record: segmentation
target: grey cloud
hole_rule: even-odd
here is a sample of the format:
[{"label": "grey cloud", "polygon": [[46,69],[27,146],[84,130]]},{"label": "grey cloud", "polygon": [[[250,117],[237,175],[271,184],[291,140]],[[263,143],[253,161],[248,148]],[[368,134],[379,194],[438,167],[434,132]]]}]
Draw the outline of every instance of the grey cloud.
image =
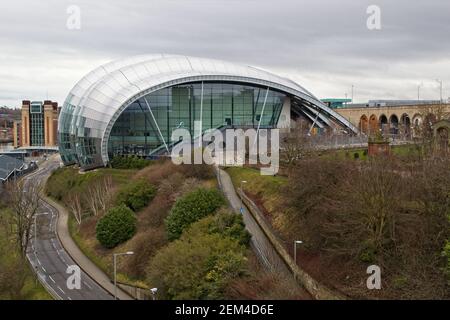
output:
[{"label": "grey cloud", "polygon": [[[79,78],[99,63],[129,55],[156,52],[163,52],[212,57],[256,65],[294,78],[320,97],[331,96],[343,96],[354,83],[357,88],[357,100],[380,98],[416,98],[416,84],[425,80],[428,88],[423,91],[424,98],[437,98],[432,79],[443,78],[446,84],[450,83],[450,51],[448,14],[450,10],[450,2],[443,0],[416,1],[398,0],[318,0],[314,1],[294,0],[178,0],[126,1],[48,0],[44,1],[19,0],[0,4],[0,42],[5,50],[0,50],[0,74],[14,74],[14,79],[0,78],[0,88],[5,96],[16,96],[15,99],[2,99],[1,103],[17,104],[23,98],[42,99],[46,91],[60,102]],[[382,31],[369,31],[366,27],[366,8],[374,3],[382,9]],[[82,28],[78,32],[66,29],[66,8],[73,3],[81,8]],[[447,85],[445,97],[450,95]]]}]

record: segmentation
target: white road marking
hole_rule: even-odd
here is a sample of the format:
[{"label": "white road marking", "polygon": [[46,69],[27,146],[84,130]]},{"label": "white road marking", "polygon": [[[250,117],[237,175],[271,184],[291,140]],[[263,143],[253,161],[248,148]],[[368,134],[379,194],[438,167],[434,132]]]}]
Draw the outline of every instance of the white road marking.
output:
[{"label": "white road marking", "polygon": [[37,257],[36,255],[36,259],[39,265],[42,265],[40,261]]},{"label": "white road marking", "polygon": [[68,296],[68,299],[71,300],[72,300],[72,298]]},{"label": "white road marking", "polygon": [[46,274],[46,269],[42,266],[41,267]]},{"label": "white road marking", "polygon": [[62,287],[58,286],[56,287],[64,294],[66,293],[60,288]]},{"label": "white road marking", "polygon": [[92,290],[92,287],[89,285],[84,281],[83,280],[83,284],[87,286],[88,288]]},{"label": "white road marking", "polygon": [[48,276],[50,280],[54,283],[55,283],[55,281],[50,275]]}]

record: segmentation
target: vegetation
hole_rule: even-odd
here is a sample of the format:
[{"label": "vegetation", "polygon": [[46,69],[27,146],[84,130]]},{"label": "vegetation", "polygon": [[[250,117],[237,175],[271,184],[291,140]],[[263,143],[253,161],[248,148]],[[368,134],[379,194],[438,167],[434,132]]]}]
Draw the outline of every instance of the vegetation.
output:
[{"label": "vegetation", "polygon": [[[74,214],[69,215],[69,230],[74,240],[82,251],[98,266],[106,273],[112,276],[112,253],[128,251],[135,251],[134,255],[118,260],[118,281],[124,282],[145,287],[145,271],[151,258],[156,252],[167,244],[167,235],[164,221],[176,199],[199,187],[209,188],[215,188],[217,184],[213,171],[208,167],[207,174],[202,176],[209,176],[214,178],[200,179],[195,177],[197,169],[190,166],[176,166],[170,161],[154,161],[152,165],[138,171],[130,170],[103,168],[81,174],[75,169],[70,167],[57,170],[47,184],[46,190],[56,191],[60,185],[70,186],[64,190],[61,202],[72,212],[70,201],[74,194],[78,194],[82,210],[82,219],[80,224]],[[116,206],[118,195],[131,186],[141,183],[141,180],[155,189],[154,196],[136,215],[136,233],[132,238],[110,249],[101,245],[96,236],[96,226],[98,222],[110,208]],[[90,203],[85,200],[92,187],[111,176],[112,186],[106,198],[106,209],[94,214]]]},{"label": "vegetation", "polygon": [[[288,174],[289,178],[256,176],[257,171],[246,168],[227,168],[236,187],[240,186],[240,181],[247,180],[244,190],[267,214],[277,232],[287,244],[301,236],[304,244],[297,253],[302,256],[302,267],[319,280],[341,290],[354,297],[411,298],[448,298],[449,290],[446,271],[448,267],[450,226],[448,215],[450,208],[450,161],[445,158],[434,158],[415,151],[415,146],[408,146],[400,156],[378,157],[356,162],[353,158],[337,156],[306,158],[292,166]],[[375,292],[365,289],[366,267],[372,264],[379,265],[382,269],[383,290]],[[273,190],[269,194],[264,189]]]},{"label": "vegetation", "polygon": [[177,200],[166,220],[167,232],[169,240],[174,240],[179,238],[184,230],[193,223],[210,214],[211,214],[225,203],[221,194],[215,189],[210,189],[200,188],[189,193],[183,197]]},{"label": "vegetation", "polygon": [[154,197],[156,193],[156,189],[150,182],[143,179],[136,180],[138,181],[133,181],[126,185],[118,192],[117,197],[117,204],[124,204],[131,209],[136,212],[137,212],[146,206]]},{"label": "vegetation", "polygon": [[16,242],[23,257],[25,257],[28,246],[31,236],[31,228],[33,224],[40,204],[42,188],[40,181],[30,180],[26,183],[22,179],[19,181],[7,182],[4,202],[11,210],[12,214],[8,216],[8,223],[13,231],[12,233],[15,237]]},{"label": "vegetation", "polygon": [[234,279],[240,277],[244,272],[246,263],[245,246],[249,241],[249,236],[244,227],[241,216],[232,213],[222,212],[214,216],[209,216],[191,225],[183,234],[180,239],[173,242],[158,252],[151,262],[148,268],[148,282],[161,289],[160,297],[170,299],[223,299],[225,287]]},{"label": "vegetation", "polygon": [[65,201],[70,194],[77,193],[81,195],[88,190],[90,185],[97,181],[110,176],[114,185],[119,186],[128,183],[130,178],[136,171],[134,170],[101,169],[99,169],[83,173],[79,173],[77,168],[72,167],[66,167],[55,170],[49,178],[45,188],[46,194],[58,201]]},{"label": "vegetation", "polygon": [[22,254],[19,246],[17,243],[17,238],[13,230],[15,230],[14,225],[11,225],[13,213],[8,207],[1,207],[0,210],[0,300],[7,300],[11,299],[24,300],[48,300],[52,299],[51,297],[36,279],[25,258]]},{"label": "vegetation", "polygon": [[112,168],[119,169],[142,169],[151,164],[152,162],[149,160],[144,159],[136,156],[116,156],[111,160],[110,164]]},{"label": "vegetation", "polygon": [[132,210],[123,204],[111,209],[100,219],[96,227],[96,236],[99,242],[106,248],[112,248],[125,241],[129,240],[136,232],[136,218]]}]

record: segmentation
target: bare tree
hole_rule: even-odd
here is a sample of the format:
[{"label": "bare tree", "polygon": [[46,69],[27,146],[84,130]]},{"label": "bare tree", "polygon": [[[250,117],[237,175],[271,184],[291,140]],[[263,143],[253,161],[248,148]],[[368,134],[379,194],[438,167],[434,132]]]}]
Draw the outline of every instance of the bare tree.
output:
[{"label": "bare tree", "polygon": [[106,176],[103,178],[93,183],[88,187],[88,191],[85,195],[86,201],[92,213],[96,216],[103,212],[104,212],[108,209],[112,199],[113,189],[113,182],[111,176]]},{"label": "bare tree", "polygon": [[287,165],[291,165],[296,163],[297,161],[309,156],[315,152],[314,148],[308,140],[308,132],[302,126],[298,125],[294,125],[291,129],[289,133],[283,138],[282,147],[282,158]]},{"label": "bare tree", "polygon": [[70,195],[66,201],[67,206],[69,207],[70,211],[74,216],[79,226],[80,224],[81,226],[82,219],[82,215],[83,211],[80,196],[78,193],[74,193]]},{"label": "bare tree", "polygon": [[41,194],[43,189],[40,181],[29,179],[25,180],[8,182],[6,186],[6,190],[9,200],[9,205],[13,212],[10,224],[14,230],[16,241],[20,249],[22,256],[25,256],[29,241],[31,237],[31,228],[34,222],[34,218],[38,211],[41,199]]}]

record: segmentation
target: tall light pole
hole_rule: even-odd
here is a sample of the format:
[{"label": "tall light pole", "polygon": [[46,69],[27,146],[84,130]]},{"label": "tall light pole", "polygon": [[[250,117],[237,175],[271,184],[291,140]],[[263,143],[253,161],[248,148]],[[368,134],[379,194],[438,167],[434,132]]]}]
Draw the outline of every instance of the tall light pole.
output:
[{"label": "tall light pole", "polygon": [[156,294],[158,289],[156,288],[151,288],[150,291],[152,295],[152,300],[156,300]]},{"label": "tall light pole", "polygon": [[419,84],[418,87],[418,93],[417,98],[418,96],[418,101],[420,101],[420,89],[423,84]]},{"label": "tall light pole", "polygon": [[243,197],[244,195],[243,184],[245,184],[248,182],[244,180],[242,181],[241,182],[241,203],[240,212],[242,215],[243,211]]},{"label": "tall light pole", "polygon": [[354,85],[352,85],[351,90],[352,100],[352,104],[354,104]]},{"label": "tall light pole", "polygon": [[132,255],[135,253],[132,251],[127,251],[129,252],[121,253],[115,253],[113,254],[114,268],[114,299],[117,300],[117,273],[116,260],[117,256],[128,255]]},{"label": "tall light pole", "polygon": [[437,82],[440,83],[440,103],[444,102],[443,101],[443,80],[440,79],[436,79]]},{"label": "tall light pole", "polygon": [[297,266],[297,244],[301,244],[304,242],[297,240],[295,240],[294,243],[294,261]]}]

